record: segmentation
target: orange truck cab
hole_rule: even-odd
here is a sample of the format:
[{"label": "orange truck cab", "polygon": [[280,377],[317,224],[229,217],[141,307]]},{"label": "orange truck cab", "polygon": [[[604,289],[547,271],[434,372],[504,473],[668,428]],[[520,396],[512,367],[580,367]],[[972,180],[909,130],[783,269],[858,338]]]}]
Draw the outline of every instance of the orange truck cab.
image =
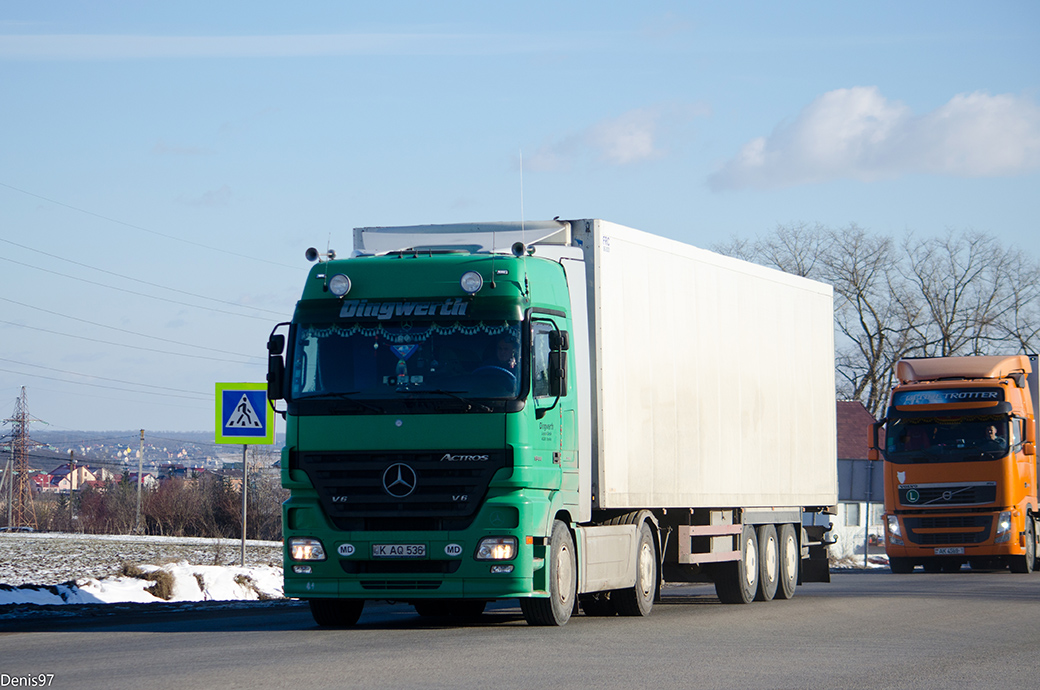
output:
[{"label": "orange truck cab", "polygon": [[[1009,567],[1012,572],[1026,573],[1038,568],[1038,515],[1036,447],[1037,355],[906,358],[896,364],[897,384],[893,390],[886,416],[873,425],[871,459],[877,459],[879,448],[884,457],[886,548],[892,573],[910,573],[919,564],[928,572],[958,571],[966,561],[974,569]],[[885,428],[883,442],[879,443],[880,429]]]}]

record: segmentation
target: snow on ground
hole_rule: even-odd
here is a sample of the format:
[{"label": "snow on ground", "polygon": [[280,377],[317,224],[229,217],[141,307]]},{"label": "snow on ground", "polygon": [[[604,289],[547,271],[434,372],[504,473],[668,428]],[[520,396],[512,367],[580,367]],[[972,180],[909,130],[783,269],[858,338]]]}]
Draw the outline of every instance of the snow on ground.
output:
[{"label": "snow on ground", "polygon": [[134,602],[166,602],[265,600],[282,598],[281,542],[246,541],[246,567],[240,567],[241,541],[215,539],[45,533],[19,534],[0,533],[0,606],[23,604],[47,605]]}]

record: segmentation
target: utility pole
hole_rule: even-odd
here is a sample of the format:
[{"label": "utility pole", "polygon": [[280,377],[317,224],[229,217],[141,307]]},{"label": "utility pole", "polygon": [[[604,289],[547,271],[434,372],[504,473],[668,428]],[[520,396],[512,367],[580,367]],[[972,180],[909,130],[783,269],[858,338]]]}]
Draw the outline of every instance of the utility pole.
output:
[{"label": "utility pole", "polygon": [[140,445],[138,457],[137,492],[136,524],[135,533],[141,535],[141,502],[142,484],[143,458],[144,430],[140,429]]},{"label": "utility pole", "polygon": [[246,539],[247,517],[247,486],[248,482],[247,461],[247,453],[248,445],[243,444],[243,464],[242,487],[242,532],[241,547],[240,566],[245,568]]},{"label": "utility pole", "polygon": [[13,479],[14,487],[9,502],[9,526],[24,526],[36,528],[37,524],[33,501],[33,490],[29,476],[28,452],[30,447],[36,445],[28,438],[28,425],[30,421],[38,421],[30,417],[27,411],[25,386],[23,386],[12,417],[4,421],[13,425],[11,449],[13,458],[15,475]]},{"label": "utility pole", "polygon": [[70,521],[74,516],[74,493],[76,489],[76,469],[74,457],[74,450],[70,450],[69,452],[70,456],[70,486],[69,501]]}]

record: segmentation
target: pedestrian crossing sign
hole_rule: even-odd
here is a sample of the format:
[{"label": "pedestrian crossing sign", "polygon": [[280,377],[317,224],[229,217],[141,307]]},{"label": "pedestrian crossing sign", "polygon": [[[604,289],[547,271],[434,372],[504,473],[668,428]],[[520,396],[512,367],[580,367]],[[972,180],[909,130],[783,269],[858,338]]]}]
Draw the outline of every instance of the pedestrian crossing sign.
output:
[{"label": "pedestrian crossing sign", "polygon": [[274,444],[274,410],[267,402],[267,383],[216,383],[216,442],[231,444]]}]

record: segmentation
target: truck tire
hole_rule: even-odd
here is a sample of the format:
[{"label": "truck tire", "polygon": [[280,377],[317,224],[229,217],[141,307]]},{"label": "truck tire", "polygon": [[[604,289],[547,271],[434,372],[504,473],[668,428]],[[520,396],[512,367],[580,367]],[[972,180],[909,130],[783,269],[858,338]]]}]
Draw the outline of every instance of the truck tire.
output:
[{"label": "truck tire", "polygon": [[562,626],[568,621],[575,607],[576,601],[577,580],[575,552],[573,539],[568,528],[562,521],[556,520],[553,525],[548,557],[548,598],[520,598],[520,608],[528,625],[547,626]]},{"label": "truck tire", "polygon": [[775,526],[771,524],[758,526],[758,543],[759,581],[758,590],[755,596],[755,601],[770,601],[775,597],[779,581],[779,548],[777,534]]},{"label": "truck tire", "polygon": [[748,604],[754,600],[758,590],[759,571],[758,560],[758,542],[755,528],[750,525],[744,525],[740,538],[740,560],[718,564],[714,569],[713,576],[717,595],[723,604]]},{"label": "truck tire", "polygon": [[798,582],[801,557],[800,549],[794,525],[785,524],[780,527],[778,535],[779,549],[779,584],[776,595],[779,599],[791,599],[795,594],[796,587]]},{"label": "truck tire", "polygon": [[1034,571],[1036,554],[1035,539],[1035,531],[1033,519],[1031,515],[1027,513],[1025,520],[1025,554],[1018,556],[1012,556],[1009,560],[1009,568],[1012,573],[1026,574]]},{"label": "truck tire", "polygon": [[622,616],[647,616],[652,609],[658,586],[658,556],[653,533],[647,522],[642,522],[638,532],[639,538],[636,559],[636,582],[634,588],[613,591],[609,599],[614,602],[618,614]]},{"label": "truck tire", "polygon": [[348,599],[309,599],[308,603],[313,618],[318,625],[324,627],[353,627],[359,619],[364,606],[364,600]]},{"label": "truck tire", "polygon": [[889,561],[890,569],[893,574],[908,574],[913,572],[914,568],[914,563],[910,558],[902,557],[889,557]]}]

